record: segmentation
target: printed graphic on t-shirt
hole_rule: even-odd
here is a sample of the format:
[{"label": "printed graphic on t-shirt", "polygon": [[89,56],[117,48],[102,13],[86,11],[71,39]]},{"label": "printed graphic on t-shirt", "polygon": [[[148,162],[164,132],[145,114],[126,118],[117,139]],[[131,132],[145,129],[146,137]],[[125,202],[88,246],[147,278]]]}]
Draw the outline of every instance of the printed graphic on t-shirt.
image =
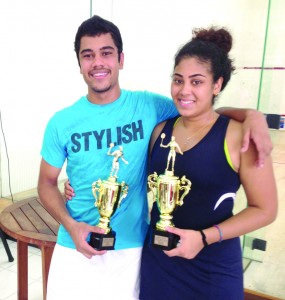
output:
[{"label": "printed graphic on t-shirt", "polygon": [[76,132],[71,135],[71,141],[73,145],[70,149],[75,153],[82,151],[89,151],[90,147],[91,140],[95,141],[96,146],[97,144],[97,149],[101,149],[105,147],[109,147],[110,143],[114,143],[114,145],[118,145],[127,144],[133,141],[144,139],[144,132],[142,123],[142,119],[123,126],[119,126],[114,129],[110,128],[103,129],[99,131],[89,131],[81,133]]}]

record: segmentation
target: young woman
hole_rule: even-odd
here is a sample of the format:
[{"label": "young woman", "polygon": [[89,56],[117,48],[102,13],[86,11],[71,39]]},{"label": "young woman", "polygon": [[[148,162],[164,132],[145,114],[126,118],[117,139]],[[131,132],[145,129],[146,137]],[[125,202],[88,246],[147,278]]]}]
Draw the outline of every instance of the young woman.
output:
[{"label": "young woman", "polygon": [[[277,194],[271,158],[267,155],[263,168],[256,168],[255,163],[256,152],[252,143],[247,152],[241,153],[242,131],[240,123],[219,114],[212,108],[216,97],[226,86],[234,69],[228,54],[232,46],[232,37],[226,29],[209,28],[194,31],[192,40],[183,46],[176,55],[171,87],[171,95],[180,115],[157,126],[153,133],[151,144],[150,173],[163,174],[166,166],[169,149],[161,147],[161,134],[165,135],[164,144],[169,143],[174,136],[184,155],[177,153],[173,173],[180,178],[184,175],[192,182],[191,190],[184,200],[184,204],[176,209],[173,215],[174,228],[168,226],[167,230],[180,236],[179,246],[169,251],[153,248],[150,244],[151,231],[159,219],[159,211],[155,202],[151,214],[151,226],[142,254],[140,300],[190,299],[195,300],[240,300],[244,299],[243,282],[242,254],[239,236],[243,235],[271,223],[275,219],[277,211]],[[247,198],[247,207],[238,214],[233,215],[234,198],[241,184],[244,188]]]}]

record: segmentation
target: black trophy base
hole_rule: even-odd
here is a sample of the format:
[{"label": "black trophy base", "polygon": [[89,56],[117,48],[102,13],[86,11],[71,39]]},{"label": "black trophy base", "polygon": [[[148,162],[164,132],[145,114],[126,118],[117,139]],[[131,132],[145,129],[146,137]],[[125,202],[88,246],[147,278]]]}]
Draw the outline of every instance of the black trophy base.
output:
[{"label": "black trophy base", "polygon": [[116,233],[113,231],[112,231],[107,234],[103,234],[97,233],[92,232],[90,238],[89,245],[93,247],[94,249],[99,250],[114,250],[115,241]]},{"label": "black trophy base", "polygon": [[153,229],[152,238],[152,246],[156,248],[159,248],[163,250],[170,250],[176,248],[179,240],[180,240],[180,237],[177,235],[176,234],[165,231],[157,230],[158,229]]}]

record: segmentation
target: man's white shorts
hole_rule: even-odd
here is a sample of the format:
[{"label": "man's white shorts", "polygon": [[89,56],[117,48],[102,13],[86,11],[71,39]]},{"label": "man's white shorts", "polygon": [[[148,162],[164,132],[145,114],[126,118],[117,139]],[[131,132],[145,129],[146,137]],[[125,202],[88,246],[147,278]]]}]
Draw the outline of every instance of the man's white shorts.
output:
[{"label": "man's white shorts", "polygon": [[142,248],[134,248],[122,250],[108,251],[103,255],[94,256],[90,259],[88,259],[76,250],[64,247],[56,244],[53,254],[48,279],[47,300],[88,300],[99,299],[122,300],[130,300],[139,299],[139,290],[141,254]]}]

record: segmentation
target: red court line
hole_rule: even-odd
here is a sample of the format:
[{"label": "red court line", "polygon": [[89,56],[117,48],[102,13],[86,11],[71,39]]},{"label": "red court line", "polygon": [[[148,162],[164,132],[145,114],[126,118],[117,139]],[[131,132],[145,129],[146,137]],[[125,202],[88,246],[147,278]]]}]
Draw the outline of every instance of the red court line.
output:
[{"label": "red court line", "polygon": [[267,70],[285,70],[285,67],[262,67],[264,68],[260,67],[244,67],[241,69],[257,69],[262,70],[260,69]]}]

